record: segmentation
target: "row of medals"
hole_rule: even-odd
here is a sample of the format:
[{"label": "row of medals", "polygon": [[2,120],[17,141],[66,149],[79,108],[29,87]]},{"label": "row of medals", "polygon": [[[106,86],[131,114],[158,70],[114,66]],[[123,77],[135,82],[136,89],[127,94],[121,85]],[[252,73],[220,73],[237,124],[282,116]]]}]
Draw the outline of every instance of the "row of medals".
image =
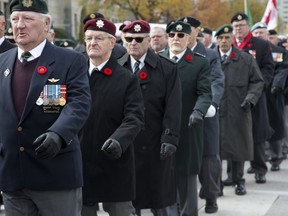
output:
[{"label": "row of medals", "polygon": [[[54,105],[55,106],[59,106],[57,105],[64,106],[66,103],[66,85],[45,85],[45,86],[39,97],[36,102],[37,105],[39,106],[43,105],[46,106],[50,105],[50,106]],[[48,90],[49,88],[49,92]]]}]

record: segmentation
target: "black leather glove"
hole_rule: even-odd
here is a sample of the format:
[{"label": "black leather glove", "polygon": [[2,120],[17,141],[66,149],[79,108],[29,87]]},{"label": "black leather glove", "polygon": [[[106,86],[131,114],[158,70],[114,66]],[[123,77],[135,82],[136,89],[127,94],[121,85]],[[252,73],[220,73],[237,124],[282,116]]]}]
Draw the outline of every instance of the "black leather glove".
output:
[{"label": "black leather glove", "polygon": [[282,93],[282,89],[276,86],[273,86],[271,89],[271,93],[274,95],[278,95]]},{"label": "black leather glove", "polygon": [[120,144],[117,140],[110,138],[103,144],[103,145],[101,149],[104,152],[106,156],[112,159],[119,159],[121,157],[122,153],[122,149]]},{"label": "black leather glove", "polygon": [[203,113],[198,110],[194,110],[191,115],[190,114],[188,126],[191,127],[195,127],[200,124],[203,120]]},{"label": "black leather glove", "polygon": [[247,112],[247,111],[251,110],[251,103],[249,101],[243,100],[245,101],[241,104],[241,108],[245,111]]},{"label": "black leather glove", "polygon": [[160,159],[163,160],[167,158],[168,157],[169,157],[175,153],[177,148],[175,145],[168,143],[162,143],[161,146],[160,155]]},{"label": "black leather glove", "polygon": [[33,145],[39,146],[35,149],[36,156],[39,158],[44,159],[50,159],[56,156],[57,154],[60,150],[64,142],[63,140],[57,133],[50,131],[51,132],[47,132],[39,136],[33,143]]}]

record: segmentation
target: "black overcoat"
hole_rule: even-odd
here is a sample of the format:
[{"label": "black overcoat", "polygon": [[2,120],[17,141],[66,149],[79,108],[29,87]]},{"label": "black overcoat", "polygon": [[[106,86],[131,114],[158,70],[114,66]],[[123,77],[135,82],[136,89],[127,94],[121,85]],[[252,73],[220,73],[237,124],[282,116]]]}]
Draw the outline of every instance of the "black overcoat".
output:
[{"label": "black overcoat", "polygon": [[[135,171],[134,150],[133,141],[143,125],[144,117],[143,118],[144,107],[141,92],[137,78],[127,70],[118,64],[116,59],[112,56],[99,73],[94,71],[90,77],[90,85],[92,100],[92,105],[89,117],[82,131],[81,147],[83,160],[83,173],[84,177],[83,198],[83,202],[121,202],[135,199]],[[114,138],[120,143],[123,153],[119,159],[115,160],[110,159],[100,150],[107,138]],[[112,74],[106,74],[111,70]]]},{"label": "black overcoat", "polygon": [[[156,209],[171,205],[176,202],[175,160],[175,155],[160,161],[160,151],[161,143],[170,143],[178,146],[181,115],[181,90],[179,77],[177,71],[177,67],[175,63],[161,56],[159,56],[149,49],[145,59],[145,65],[137,74],[140,83],[145,105],[145,127],[136,138],[135,143],[136,171],[136,199],[133,203],[135,207],[139,209],[150,208]],[[131,70],[130,63],[130,59],[128,55],[124,56],[118,62]]]}]

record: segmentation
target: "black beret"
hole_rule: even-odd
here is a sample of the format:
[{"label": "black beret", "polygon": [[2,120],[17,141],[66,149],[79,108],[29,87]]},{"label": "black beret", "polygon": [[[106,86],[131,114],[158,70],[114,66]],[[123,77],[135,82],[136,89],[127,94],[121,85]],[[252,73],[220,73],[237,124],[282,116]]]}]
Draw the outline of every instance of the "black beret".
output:
[{"label": "black beret", "polygon": [[240,21],[244,20],[248,21],[249,20],[248,16],[244,13],[239,12],[235,14],[231,19],[231,23],[233,23],[235,21]]},{"label": "black beret", "polygon": [[122,30],[122,32],[137,33],[150,33],[150,26],[148,22],[144,20],[136,20],[132,22],[127,24],[127,26],[126,24]]},{"label": "black beret", "polygon": [[276,30],[272,29],[267,31],[269,32],[269,35],[278,35],[278,32]]},{"label": "black beret", "polygon": [[221,26],[216,30],[215,37],[216,37],[222,34],[228,33],[232,33],[233,32],[233,28],[232,26],[228,24],[225,24]]},{"label": "black beret", "polygon": [[169,26],[167,26],[166,31],[168,33],[172,31],[177,32],[183,32],[189,34],[191,33],[191,27],[189,23],[178,20],[174,22],[170,22]]},{"label": "black beret", "polygon": [[86,16],[83,20],[84,21],[82,21],[84,25],[85,25],[85,24],[88,20],[100,18],[105,18],[103,14],[96,12],[92,13],[91,13]]},{"label": "black beret", "polygon": [[59,45],[61,47],[67,48],[68,47],[74,47],[75,46],[75,42],[74,42],[70,40],[66,40],[62,41]]},{"label": "black beret", "polygon": [[186,17],[180,18],[179,21],[182,21],[188,23],[192,26],[196,28],[200,26],[201,22],[195,18],[190,16],[188,16]]},{"label": "black beret", "polygon": [[212,35],[212,30],[206,27],[202,28],[201,27],[201,32],[204,33],[211,35]]},{"label": "black beret", "polygon": [[110,34],[114,36],[115,36],[116,30],[116,26],[111,21],[101,18],[97,19],[95,19],[87,21],[84,26],[84,33],[87,30],[93,30],[102,31]]},{"label": "black beret", "polygon": [[10,13],[11,13],[14,11],[31,11],[46,14],[48,13],[48,8],[46,2],[43,0],[12,0],[9,5]]}]

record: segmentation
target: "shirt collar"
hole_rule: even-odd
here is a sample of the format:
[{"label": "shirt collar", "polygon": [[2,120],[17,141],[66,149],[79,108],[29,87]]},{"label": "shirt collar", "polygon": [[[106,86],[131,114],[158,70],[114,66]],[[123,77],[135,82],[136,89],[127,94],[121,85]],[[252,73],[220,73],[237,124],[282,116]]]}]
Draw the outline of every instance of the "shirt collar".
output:
[{"label": "shirt collar", "polygon": [[[146,57],[147,53],[147,51],[139,60],[140,62],[139,66],[140,70],[145,64],[144,61]],[[133,69],[136,61],[135,58],[134,58],[130,55],[131,68]]]},{"label": "shirt collar", "polygon": [[97,68],[100,72],[104,66],[108,61],[110,59],[108,59],[102,63],[100,65],[96,66],[91,62],[91,58],[89,61],[89,66],[90,64],[89,69],[89,75],[91,76],[94,69]]},{"label": "shirt collar", "polygon": [[[46,39],[37,46],[28,52],[32,53],[31,54],[31,57],[28,58],[29,61],[33,60],[39,57],[41,54],[46,44]],[[21,60],[21,56],[24,51],[23,49],[22,51],[22,49],[18,47],[18,59]]]},{"label": "shirt collar", "polygon": [[227,57],[230,56],[230,55],[232,51],[232,47],[227,51],[229,52],[223,53],[219,48],[219,51],[222,58],[223,55],[227,55]]},{"label": "shirt collar", "polygon": [[5,37],[4,36],[0,38],[0,45],[2,45],[3,41],[4,43]]},{"label": "shirt collar", "polygon": [[176,54],[178,55],[173,54],[170,50],[169,53],[169,58],[171,59],[175,56],[177,56],[177,62],[182,58],[186,51],[186,48],[185,50],[180,53]]}]

